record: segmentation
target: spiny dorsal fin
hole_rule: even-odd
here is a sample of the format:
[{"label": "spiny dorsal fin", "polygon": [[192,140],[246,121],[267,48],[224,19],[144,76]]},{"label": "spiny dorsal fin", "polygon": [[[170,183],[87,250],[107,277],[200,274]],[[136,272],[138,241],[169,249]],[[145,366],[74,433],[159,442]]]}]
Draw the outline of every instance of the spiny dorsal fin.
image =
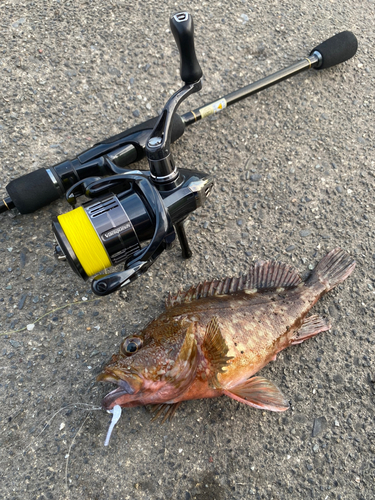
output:
[{"label": "spiny dorsal fin", "polygon": [[207,297],[218,295],[231,294],[243,290],[265,291],[280,288],[294,288],[301,282],[301,278],[295,269],[290,265],[274,261],[257,261],[251,268],[247,274],[239,277],[226,278],[221,280],[206,281],[190,288],[188,291],[179,291],[175,296],[169,295],[166,300],[166,308],[168,309],[176,305]]},{"label": "spiny dorsal fin", "polygon": [[216,316],[214,316],[207,325],[205,335],[202,346],[202,350],[205,357],[209,364],[209,368],[211,372],[210,377],[211,378],[210,383],[213,387],[218,387],[217,373],[223,373],[223,369],[227,364],[227,362],[233,357],[226,356],[229,349],[222,335],[218,321]]}]

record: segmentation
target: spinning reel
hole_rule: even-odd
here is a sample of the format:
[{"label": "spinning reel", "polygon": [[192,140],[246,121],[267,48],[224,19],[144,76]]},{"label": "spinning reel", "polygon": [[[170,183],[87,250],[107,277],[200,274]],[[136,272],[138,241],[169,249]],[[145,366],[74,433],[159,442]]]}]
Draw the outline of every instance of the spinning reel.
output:
[{"label": "spinning reel", "polygon": [[[202,71],[195,55],[193,33],[193,21],[188,13],[183,12],[172,16],[170,26],[180,52],[181,62],[181,79],[186,83],[167,102],[151,133],[145,142],[145,150],[149,164],[150,172],[130,171],[125,173],[115,164],[123,151],[112,151],[112,155],[103,155],[99,160],[115,174],[104,179],[92,177],[81,180],[68,189],[66,196],[68,202],[74,205],[78,196],[84,195],[94,200],[60,217],[52,226],[59,244],[57,251],[61,257],[66,257],[74,271],[85,279],[114,265],[125,262],[125,271],[96,276],[91,284],[96,295],[106,295],[129,283],[145,272],[160,254],[171,246],[177,232],[184,258],[190,257],[191,253],[183,224],[189,214],[204,203],[213,186],[213,180],[207,174],[177,169],[170,149],[173,118],[182,101],[202,88],[201,80]],[[146,247],[141,245],[150,240]]]},{"label": "spinning reel", "polygon": [[[346,61],[357,52],[357,39],[350,31],[342,32],[324,42],[311,51],[310,56],[282,70],[197,109],[180,116],[176,112],[182,101],[202,88],[202,71],[195,55],[193,20],[187,12],[181,12],[170,18],[170,26],[180,53],[180,74],[184,85],[169,99],[160,115],[96,145],[75,158],[46,169],[42,168],[12,181],[7,186],[8,195],[0,206],[0,212],[16,207],[22,213],[30,213],[65,195],[73,210],[57,217],[52,226],[58,243],[55,250],[59,259],[67,260],[74,271],[85,280],[93,275],[92,288],[95,295],[107,295],[130,283],[147,270],[163,251],[171,247],[177,235],[182,249],[182,256],[187,259],[192,255],[184,228],[184,222],[189,214],[204,204],[213,187],[211,175],[176,167],[171,151],[171,144],[183,134],[186,127],[272,85],[310,68],[324,69]],[[145,157],[149,160],[149,171],[130,170],[125,167]],[[124,262],[124,271],[97,275],[106,269]],[[77,199],[84,196],[91,200],[74,209]]]}]

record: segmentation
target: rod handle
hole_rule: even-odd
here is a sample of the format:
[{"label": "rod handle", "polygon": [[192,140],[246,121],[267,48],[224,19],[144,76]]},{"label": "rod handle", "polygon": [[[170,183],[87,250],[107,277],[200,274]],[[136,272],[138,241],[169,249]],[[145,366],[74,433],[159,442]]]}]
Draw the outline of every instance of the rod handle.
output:
[{"label": "rod handle", "polygon": [[53,182],[53,176],[52,172],[48,173],[48,169],[41,168],[11,181],[6,188],[11,199],[15,207],[23,214],[31,213],[38,209],[43,207],[56,200],[62,195],[62,191],[58,184]]},{"label": "rod handle", "polygon": [[353,33],[349,31],[344,31],[337,34],[320,44],[311,51],[310,55],[317,51],[321,56],[321,63],[317,66],[314,67],[317,69],[325,69],[336,65],[346,61],[356,54],[358,43],[357,39]]},{"label": "rod handle", "polygon": [[187,85],[199,81],[203,74],[201,68],[197,59],[194,44],[194,26],[192,16],[186,12],[179,12],[170,18],[170,27],[178,48],[180,55],[180,72],[181,78]]}]

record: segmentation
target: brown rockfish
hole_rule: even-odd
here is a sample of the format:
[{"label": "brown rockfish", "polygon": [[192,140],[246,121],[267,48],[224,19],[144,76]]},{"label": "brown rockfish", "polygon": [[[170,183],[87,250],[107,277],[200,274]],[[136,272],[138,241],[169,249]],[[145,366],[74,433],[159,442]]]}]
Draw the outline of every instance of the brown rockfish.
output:
[{"label": "brown rockfish", "polygon": [[297,344],[330,328],[328,321],[316,315],[307,317],[308,312],[320,297],[347,278],[355,268],[355,261],[340,248],[333,250],[322,259],[307,280],[303,282],[297,272],[289,265],[277,262],[256,262],[247,274],[240,277],[206,282],[174,296],[169,296],[166,302],[166,311],[139,333],[126,338],[121,344],[119,354],[114,355],[97,380],[113,382],[119,386],[103,399],[103,408],[108,409],[152,404],[157,406],[159,413],[164,412],[164,417],[171,417],[180,403],[185,400],[216,397],[224,394],[238,401],[257,408],[279,411],[288,410],[288,402],[274,384],[262,377],[254,375],[269,362],[276,359],[277,353],[291,345]]}]

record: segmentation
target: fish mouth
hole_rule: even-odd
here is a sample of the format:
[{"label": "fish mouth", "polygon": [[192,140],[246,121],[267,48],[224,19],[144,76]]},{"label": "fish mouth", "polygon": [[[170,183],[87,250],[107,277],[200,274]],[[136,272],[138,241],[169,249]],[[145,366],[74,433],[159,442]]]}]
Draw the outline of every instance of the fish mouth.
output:
[{"label": "fish mouth", "polygon": [[114,374],[108,373],[102,373],[97,377],[97,381],[108,382],[115,383],[118,387],[109,393],[103,398],[102,403],[103,409],[110,410],[114,405],[119,404],[120,406],[124,406],[134,400],[133,395],[139,391],[126,380],[120,378]]}]

